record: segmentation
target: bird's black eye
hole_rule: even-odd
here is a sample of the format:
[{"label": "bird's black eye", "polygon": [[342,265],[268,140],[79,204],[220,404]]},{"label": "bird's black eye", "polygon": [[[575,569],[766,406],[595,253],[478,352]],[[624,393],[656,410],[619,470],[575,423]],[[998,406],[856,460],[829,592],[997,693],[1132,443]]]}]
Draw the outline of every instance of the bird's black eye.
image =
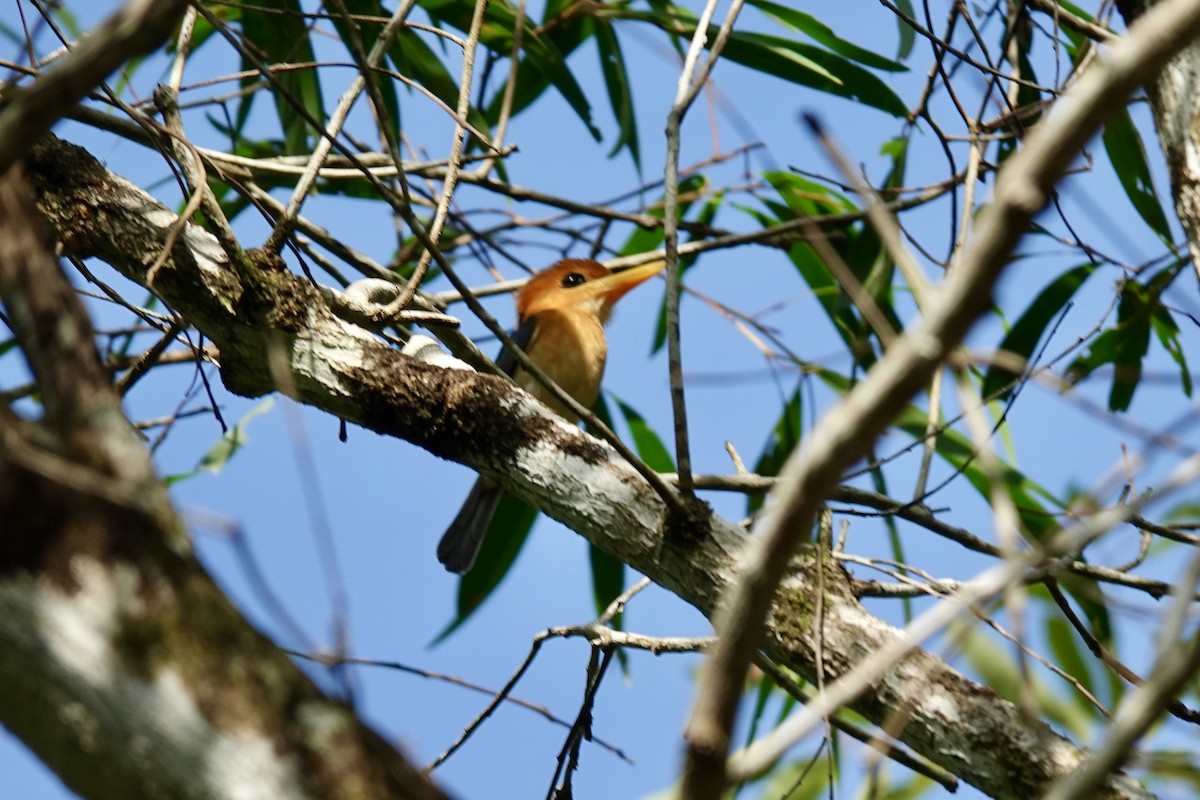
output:
[{"label": "bird's black eye", "polygon": [[572,272],[564,276],[561,282],[561,286],[564,288],[570,288],[581,285],[586,282],[586,278],[581,274],[576,272]]}]

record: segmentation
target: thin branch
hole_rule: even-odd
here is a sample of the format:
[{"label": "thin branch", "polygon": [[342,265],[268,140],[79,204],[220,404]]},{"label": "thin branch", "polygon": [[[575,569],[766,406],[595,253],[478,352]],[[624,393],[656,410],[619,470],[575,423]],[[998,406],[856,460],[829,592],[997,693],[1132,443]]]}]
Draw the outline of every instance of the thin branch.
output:
[{"label": "thin branch", "polygon": [[685,495],[692,495],[690,449],[682,371],[679,306],[681,292],[677,227],[679,155],[681,142],[680,126],[691,104],[707,82],[741,8],[742,0],[734,0],[703,68],[695,75],[695,66],[707,38],[707,29],[719,0],[708,0],[697,23],[677,85],[676,98],[667,116],[666,135],[667,148],[664,179],[664,212],[663,221],[665,256],[667,266],[666,321],[670,390],[673,412],[676,461],[680,476],[679,489]]},{"label": "thin branch", "polygon": [[5,171],[48,131],[50,127],[110,74],[129,59],[152,51],[165,41],[189,5],[188,0],[130,0],[104,21],[98,29],[83,39],[51,70],[39,76],[30,88],[12,88],[11,102],[0,111],[0,174]]}]

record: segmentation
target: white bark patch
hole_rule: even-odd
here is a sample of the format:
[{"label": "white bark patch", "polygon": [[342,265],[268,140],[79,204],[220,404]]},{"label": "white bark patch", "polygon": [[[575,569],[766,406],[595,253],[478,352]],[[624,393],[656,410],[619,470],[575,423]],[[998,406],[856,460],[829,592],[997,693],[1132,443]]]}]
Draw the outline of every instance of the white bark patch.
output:
[{"label": "white bark patch", "polygon": [[86,559],[77,558],[72,561],[73,576],[78,583],[77,591],[66,595],[57,588],[41,582],[35,595],[34,619],[45,645],[59,665],[68,669],[87,683],[106,684],[112,680],[114,666],[111,639],[119,603],[116,589],[108,573]]},{"label": "white bark patch", "polygon": [[75,698],[60,704],[54,712],[57,719],[72,730],[80,747],[89,752],[112,751],[114,741],[120,741],[119,758],[127,762],[123,767],[145,774],[150,783],[165,786],[190,784],[204,786],[204,795],[242,800],[271,800],[306,797],[296,776],[296,764],[282,757],[273,740],[258,733],[251,723],[236,730],[218,730],[202,712],[187,678],[169,662],[162,664],[151,679],[124,665],[113,642],[121,620],[139,612],[138,576],[132,568],[107,568],[89,559],[77,558],[71,567],[77,585],[66,590],[55,584],[26,576],[0,582],[0,637],[26,654],[36,654],[42,669],[32,681],[46,685],[46,697]]},{"label": "white bark patch", "polygon": [[190,249],[196,264],[202,272],[213,274],[222,272],[229,268],[228,257],[215,237],[203,229],[193,225],[186,225],[183,230],[181,238],[186,246]]},{"label": "white bark patch", "polygon": [[402,354],[431,365],[452,369],[474,371],[474,368],[465,362],[445,352],[437,341],[425,335],[418,334],[411,337],[401,350]]},{"label": "white bark patch", "polygon": [[315,308],[308,308],[307,333],[295,339],[291,355],[291,367],[295,374],[304,376],[330,391],[338,390],[342,394],[347,394],[341,388],[341,376],[351,371],[363,369],[366,363],[364,352],[365,347],[375,345],[377,340],[368,332],[355,326],[334,319],[322,319]]}]

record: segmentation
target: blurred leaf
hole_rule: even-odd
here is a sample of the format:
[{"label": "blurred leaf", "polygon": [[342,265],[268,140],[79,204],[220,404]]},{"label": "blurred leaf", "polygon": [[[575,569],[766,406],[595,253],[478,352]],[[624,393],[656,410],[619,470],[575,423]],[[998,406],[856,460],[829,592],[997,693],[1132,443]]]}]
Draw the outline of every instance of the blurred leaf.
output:
[{"label": "blurred leaf", "polygon": [[857,311],[839,283],[832,275],[827,266],[806,242],[795,242],[789,247],[788,256],[836,329],[857,363],[868,364],[873,357],[869,342],[862,338],[862,323]]},{"label": "blurred leaf", "polygon": [[[899,41],[897,51],[897,59],[906,59],[911,52],[915,41],[916,34],[912,27],[903,19],[897,16],[897,24]],[[896,4],[902,13],[911,19],[915,19],[915,10],[911,0],[896,0]]]},{"label": "blurred leaf", "polygon": [[972,622],[956,622],[951,627],[949,635],[962,649],[968,661],[983,680],[984,684],[1004,698],[1015,703],[1020,700],[1022,679],[1026,681],[1032,690],[1039,709],[1052,721],[1064,727],[1077,739],[1086,739],[1096,715],[1081,712],[1078,705],[1065,699],[1060,692],[1051,690],[1033,671],[1023,677],[1017,667],[1010,647],[1001,647]]},{"label": "blurred leaf", "polygon": [[862,48],[837,36],[829,27],[812,16],[796,9],[767,0],[748,0],[749,4],[758,8],[766,15],[787,26],[795,28],[832,51],[857,62],[881,70],[893,72],[907,71],[907,67],[884,57],[873,51]]},{"label": "blurred leaf", "polygon": [[1180,338],[1180,330],[1167,308],[1156,303],[1151,316],[1151,324],[1161,344],[1178,366],[1180,370],[1181,383],[1184,394],[1190,398],[1192,394],[1193,383]]},{"label": "blurred leaf", "polygon": [[[589,544],[589,557],[593,589],[593,599],[598,617],[604,613],[609,605],[625,590],[625,564],[597,547]],[[622,626],[623,611],[612,617],[611,626],[620,630]]]},{"label": "blurred leaf", "polygon": [[1116,412],[1128,410],[1142,374],[1142,362],[1148,351],[1152,319],[1158,306],[1158,296],[1165,285],[1162,279],[1170,270],[1165,270],[1145,285],[1132,280],[1125,281],[1120,291],[1116,325],[1101,332],[1093,341],[1085,354],[1075,359],[1066,372],[1067,381],[1073,386],[1104,364],[1113,364],[1113,377],[1108,406],[1111,411]]},{"label": "blurred leaf", "polygon": [[[312,64],[316,60],[299,0],[262,0],[263,13],[242,13],[242,32],[247,41],[268,65],[293,64]],[[301,68],[274,72],[275,82],[270,92],[275,101],[277,113],[284,133],[285,153],[292,155],[309,153],[309,134],[316,135],[297,109],[297,105],[318,121],[324,119],[324,108],[316,68]],[[252,85],[260,79],[253,62],[243,60],[243,69],[255,73],[241,82],[243,86]]]},{"label": "blurred leaf", "polygon": [[[867,333],[868,329],[847,294],[824,262],[808,242],[796,241],[788,248],[788,255],[859,365],[869,366],[875,357]],[[806,178],[786,172],[767,172],[763,175],[786,204],[771,203],[768,198],[762,199],[777,216],[777,221],[759,220],[765,225],[802,218],[846,213],[858,210],[848,200],[824,186]],[[831,238],[830,243],[846,263],[864,265],[864,251],[874,250],[865,266],[871,269],[881,269],[873,281],[885,300],[885,307],[891,307],[887,300],[890,281],[887,271],[889,264],[876,262],[881,247],[873,233],[861,233],[848,227],[842,230],[839,238]],[[867,274],[859,274],[860,282]],[[893,325],[899,325],[899,320],[893,320]]]},{"label": "blurred leaf", "polygon": [[[999,480],[1012,499],[1025,530],[1035,540],[1040,541],[1060,527],[1055,514],[1048,510],[1037,497],[1051,502],[1060,509],[1065,507],[1065,503],[1012,466],[1001,462]],[[969,438],[952,428],[944,428],[935,439],[935,453],[961,473],[985,500],[990,497],[991,484],[988,476],[976,460],[976,448]],[[918,442],[925,440],[928,415],[926,411],[908,403],[896,418],[895,427]],[[847,377],[822,368],[815,373],[829,386],[841,394],[847,393],[853,385]]]},{"label": "blurred leaf", "polygon": [[745,741],[747,746],[756,740],[758,729],[770,699],[774,696],[777,687],[773,679],[764,672],[753,685],[754,705],[749,718],[749,725]]},{"label": "blurred leaf", "polygon": [[619,135],[608,155],[612,157],[624,148],[628,149],[635,166],[639,173],[641,169],[639,141],[631,87],[627,68],[616,33],[610,21],[604,18],[596,18],[594,22],[594,32],[603,76],[613,114],[618,126]]},{"label": "blurred leaf", "polygon": [[789,800],[816,800],[829,795],[828,787],[829,771],[822,762],[831,757],[827,750],[822,749],[807,755],[798,756],[793,760],[777,764],[768,774],[759,797],[763,800],[778,800],[782,798]]},{"label": "blurred leaf", "polygon": [[1170,245],[1172,237],[1168,221],[1156,192],[1146,157],[1145,147],[1140,134],[1134,125],[1127,108],[1123,109],[1105,125],[1102,137],[1104,146],[1114,170],[1128,198],[1141,217],[1163,242]]},{"label": "blurred leaf", "polygon": [[[1011,499],[1025,534],[1038,543],[1060,528],[1056,514],[1047,509],[1037,498],[1041,497],[1063,510],[1066,504],[1015,468],[1001,462],[999,482]],[[935,441],[935,453],[961,473],[986,502],[990,502],[992,487],[990,478],[976,461],[976,450],[972,442],[960,433],[950,428],[941,431]],[[1111,619],[1102,593],[1095,581],[1064,572],[1059,579],[1061,585],[1077,602],[1090,623],[1093,635],[1102,642],[1108,642],[1112,636]],[[898,416],[895,427],[919,442],[925,439],[927,412],[909,403]],[[819,370],[816,374],[828,385],[843,395],[851,389],[851,382],[845,377],[828,370]]]},{"label": "blurred leaf", "polygon": [[220,438],[205,454],[191,472],[165,477],[165,485],[170,486],[205,472],[218,475],[233,457],[248,441],[248,427],[253,420],[269,411],[274,406],[274,397],[269,397],[251,409],[223,434]]},{"label": "blurred leaf", "polygon": [[523,546],[538,515],[539,510],[506,492],[502,497],[486,533],[474,567],[459,579],[455,617],[435,638],[431,644],[436,644],[442,641],[468,620],[502,582]]},{"label": "blurred leaf", "polygon": [[[1038,500],[1038,496],[1052,501],[1061,508],[1062,503],[1042,487],[1012,466],[1000,463],[998,476],[1003,488],[1012,500],[1025,530],[1036,541],[1041,541],[1060,527],[1055,515]],[[984,499],[988,501],[992,489],[991,480],[976,458],[976,448],[969,438],[951,428],[946,428],[939,432],[935,441],[935,452],[963,475]],[[909,404],[898,417],[895,426],[919,442],[926,437],[927,412]]]},{"label": "blurred leaf", "polygon": [[[896,269],[895,262],[884,246],[873,226],[866,225],[859,228],[845,230],[842,239],[834,243],[834,248],[868,295],[893,331],[903,331],[904,325],[895,310],[893,302],[893,281]],[[857,365],[866,370],[873,364],[876,358],[876,349],[871,343],[872,338],[878,342],[878,351],[882,353],[883,343],[878,332],[859,311],[855,315],[857,322],[857,330],[851,345],[851,351],[855,356]],[[847,302],[852,304],[847,293],[842,290]]]},{"label": "blurred leaf", "polygon": [[1145,748],[1139,748],[1139,766],[1162,781],[1168,780],[1185,784],[1186,795],[1182,793],[1173,795],[1164,791],[1159,796],[1195,797],[1200,796],[1200,769],[1197,765],[1194,749],[1174,750],[1152,750]]},{"label": "blurred leaf", "polygon": [[908,136],[898,136],[884,142],[880,149],[880,153],[892,159],[892,166],[883,184],[884,189],[899,189],[904,186],[907,166],[907,157],[910,140]]},{"label": "blurred leaf", "polygon": [[[1096,691],[1089,665],[1095,662],[1084,656],[1079,635],[1064,618],[1053,614],[1048,615],[1046,626],[1046,637],[1055,661],[1061,669],[1076,680],[1089,692],[1095,695]],[[1095,709],[1088,701],[1076,692],[1071,692],[1070,696],[1081,706],[1081,713],[1090,709],[1095,713]]]},{"label": "blurred leaf", "polygon": [[[790,455],[800,443],[802,435],[802,407],[801,392],[803,385],[798,383],[796,388],[786,402],[779,418],[776,422],[774,428],[753,468],[753,473],[764,476],[776,476]],[[747,496],[747,514],[752,514],[760,510],[765,500],[765,494],[753,494]]]},{"label": "blurred leaf", "polygon": [[[1042,290],[1004,337],[998,349],[1030,360],[1038,344],[1051,323],[1070,302],[1075,293],[1095,270],[1095,265],[1085,264],[1069,270],[1058,277]],[[995,398],[1005,402],[1011,394],[1014,387],[1009,386],[1020,374],[994,363],[988,368],[981,392],[982,396],[988,399]]]},{"label": "blurred leaf", "polygon": [[[892,559],[899,565],[911,563],[906,555],[896,516],[891,514],[884,514],[882,519],[888,533],[888,540]],[[890,496],[889,490],[884,470],[877,465],[878,460],[873,450],[868,458],[871,465],[869,472],[874,490],[879,494],[885,496]],[[905,625],[912,621],[913,616],[912,601],[910,597],[901,598],[902,618]],[[902,566],[897,568],[899,574],[906,575],[910,572]]]},{"label": "blurred leaf", "polygon": [[1200,503],[1195,500],[1187,500],[1172,506],[1167,513],[1165,518],[1174,523],[1179,523],[1200,524]]}]

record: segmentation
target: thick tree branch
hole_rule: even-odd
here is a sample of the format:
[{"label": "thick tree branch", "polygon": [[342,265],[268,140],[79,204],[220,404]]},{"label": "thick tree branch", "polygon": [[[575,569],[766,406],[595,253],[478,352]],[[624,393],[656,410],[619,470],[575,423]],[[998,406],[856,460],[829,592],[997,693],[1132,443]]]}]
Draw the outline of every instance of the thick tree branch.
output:
[{"label": "thick tree branch", "polygon": [[198,564],[137,434],[120,412],[120,400],[99,360],[85,311],[54,257],[49,233],[16,167],[0,180],[0,298],[39,384],[47,414],[40,424],[22,420],[0,405],[0,686],[0,721],[27,744],[71,789],[88,798],[441,798],[445,796],[344,705],[329,699],[282,653],[243,618]]},{"label": "thick tree branch", "polygon": [[[309,404],[482,471],[709,615],[735,576],[735,559],[746,538],[737,525],[717,517],[701,520],[682,535],[664,536],[666,514],[660,499],[612,449],[568,425],[504,379],[441,367],[401,354],[329,312],[316,288],[287,271],[262,263],[258,285],[244,285],[213,238],[197,227],[187,224],[174,243],[153,288],[220,347],[222,376],[230,390],[251,396],[279,389]],[[854,709],[881,725],[900,707],[911,713],[901,738],[926,757],[996,797],[1028,796],[1078,763],[1083,752],[1040,722],[1025,720],[1015,708],[929,654],[918,652],[855,701]],[[100,257],[131,279],[143,283],[177,217],[140,190],[110,173],[81,149],[50,138],[33,151],[27,166],[41,203],[69,254]],[[851,595],[845,573],[827,563],[823,580],[828,601],[822,647],[826,674],[835,678],[903,634],[867,613]],[[812,680],[817,636],[811,627],[815,560],[804,554],[792,560],[790,579],[777,598],[764,649],[773,659]],[[272,362],[287,367],[272,373]]]}]

